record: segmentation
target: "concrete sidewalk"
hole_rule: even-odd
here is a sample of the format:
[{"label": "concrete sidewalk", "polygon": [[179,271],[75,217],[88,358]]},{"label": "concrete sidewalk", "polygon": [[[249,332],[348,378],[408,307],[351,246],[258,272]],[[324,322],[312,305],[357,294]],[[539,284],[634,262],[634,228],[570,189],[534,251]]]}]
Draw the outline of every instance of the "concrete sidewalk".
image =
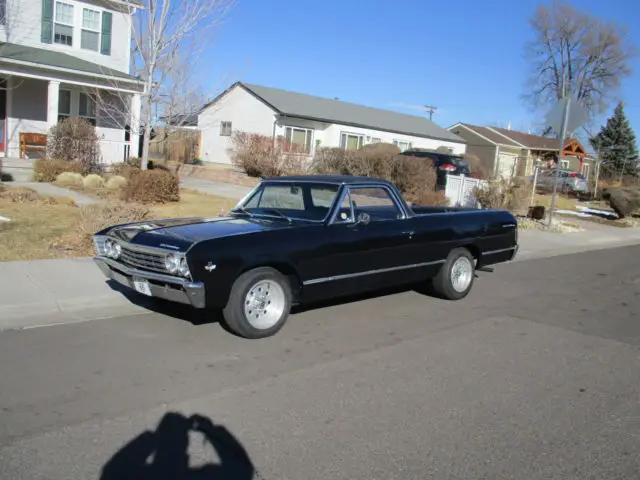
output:
[{"label": "concrete sidewalk", "polygon": [[[150,304],[150,300],[132,293],[135,304],[120,291],[112,289],[101,272],[90,258],[76,259],[0,262],[0,330],[25,328],[74,321],[81,321],[146,312],[145,306]],[[515,261],[522,261],[588,251],[640,244],[640,228],[618,228],[595,226],[583,232],[569,233],[549,233],[541,231],[519,231],[520,250]]]}]

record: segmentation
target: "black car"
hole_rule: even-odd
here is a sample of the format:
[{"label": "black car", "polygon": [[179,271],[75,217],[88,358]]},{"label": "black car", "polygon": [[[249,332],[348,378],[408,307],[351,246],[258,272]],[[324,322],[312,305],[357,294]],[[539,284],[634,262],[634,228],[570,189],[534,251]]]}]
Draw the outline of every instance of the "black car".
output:
[{"label": "black car", "polygon": [[436,170],[436,186],[437,190],[444,190],[446,187],[446,179],[448,174],[455,175],[470,175],[470,167],[468,163],[462,156],[453,154],[421,149],[410,149],[402,152],[400,155],[409,156],[420,158],[424,158],[426,161],[431,160]]},{"label": "black car", "polygon": [[487,266],[513,259],[518,248],[516,219],[507,211],[407,205],[394,185],[384,180],[362,177],[336,176],[297,176],[264,179],[225,217],[172,219],[116,225],[98,232],[94,237],[97,254],[95,260],[106,276],[142,294],[191,305],[200,309],[221,308],[229,328],[245,338],[260,338],[275,334],[285,323],[292,305],[374,290],[391,285],[430,283],[436,293],[447,299],[460,300],[469,293],[478,270],[488,270]]}]

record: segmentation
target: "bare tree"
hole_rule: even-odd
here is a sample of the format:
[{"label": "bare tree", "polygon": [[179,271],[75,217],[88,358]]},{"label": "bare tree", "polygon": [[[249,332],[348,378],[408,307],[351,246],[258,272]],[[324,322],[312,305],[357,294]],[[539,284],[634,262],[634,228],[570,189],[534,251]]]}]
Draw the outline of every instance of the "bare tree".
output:
[{"label": "bare tree", "polygon": [[142,170],[147,168],[149,151],[150,127],[152,121],[154,104],[160,103],[168,76],[175,72],[175,68],[168,68],[176,58],[188,59],[193,64],[198,61],[199,55],[205,43],[210,41],[216,29],[226,15],[235,4],[235,0],[145,0],[145,12],[137,16],[137,24],[134,28],[133,39],[133,53],[134,71],[140,75],[146,84],[142,98],[142,124],[144,128],[143,153],[141,164]]},{"label": "bare tree", "polygon": [[577,10],[567,4],[554,1],[551,6],[540,5],[530,20],[530,24],[535,34],[535,39],[527,45],[527,58],[530,64],[531,73],[525,98],[536,107],[549,106],[568,95],[574,95],[580,103],[589,109],[592,117],[604,113],[620,86],[622,80],[631,74],[630,62],[636,53],[635,47],[628,42],[626,34],[622,27],[613,23],[604,21]]}]

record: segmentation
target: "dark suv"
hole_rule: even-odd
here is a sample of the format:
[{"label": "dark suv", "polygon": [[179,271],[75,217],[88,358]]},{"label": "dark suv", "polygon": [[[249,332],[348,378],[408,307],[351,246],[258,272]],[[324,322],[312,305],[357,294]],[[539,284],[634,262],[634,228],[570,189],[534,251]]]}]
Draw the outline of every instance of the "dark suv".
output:
[{"label": "dark suv", "polygon": [[453,154],[421,149],[410,149],[401,152],[401,155],[430,159],[436,169],[436,190],[444,190],[446,187],[446,182],[447,174],[456,175],[461,175],[470,176],[470,168],[468,163],[462,156]]}]

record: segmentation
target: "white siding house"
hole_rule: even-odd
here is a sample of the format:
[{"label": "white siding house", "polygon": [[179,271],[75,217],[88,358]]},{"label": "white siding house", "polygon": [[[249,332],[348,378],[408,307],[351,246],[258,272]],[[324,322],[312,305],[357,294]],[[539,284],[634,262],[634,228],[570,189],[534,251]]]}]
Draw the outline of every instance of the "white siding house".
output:
[{"label": "white siding house", "polygon": [[201,159],[206,162],[230,164],[231,132],[238,131],[261,134],[274,138],[281,137],[306,147],[311,156],[317,147],[341,147],[350,149],[377,142],[395,143],[402,151],[411,148],[436,149],[440,147],[447,147],[457,154],[465,153],[465,140],[439,126],[425,118],[287,91],[245,83],[237,82],[202,109],[198,115],[197,124],[202,134]]},{"label": "white siding house", "polygon": [[17,159],[20,155],[20,133],[45,133],[62,118],[70,116],[84,117],[94,124],[100,140],[103,161],[110,163],[121,161],[129,154],[129,144],[134,144],[137,152],[138,136],[125,133],[126,126],[137,134],[139,125],[141,81],[130,75],[130,50],[133,16],[141,6],[139,0],[0,0],[0,98],[0,154]]}]

